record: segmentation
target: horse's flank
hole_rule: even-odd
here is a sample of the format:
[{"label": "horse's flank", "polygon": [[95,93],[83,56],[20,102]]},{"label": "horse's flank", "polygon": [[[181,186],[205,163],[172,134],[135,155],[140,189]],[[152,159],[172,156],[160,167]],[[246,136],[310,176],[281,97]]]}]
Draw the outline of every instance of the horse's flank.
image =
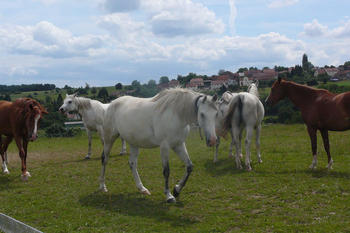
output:
[{"label": "horse's flank", "polygon": [[287,96],[301,112],[304,122],[309,125],[319,129],[325,129],[335,131],[342,131],[350,129],[350,92],[342,93],[337,95],[323,89],[318,89],[282,80],[281,84],[285,90]]}]

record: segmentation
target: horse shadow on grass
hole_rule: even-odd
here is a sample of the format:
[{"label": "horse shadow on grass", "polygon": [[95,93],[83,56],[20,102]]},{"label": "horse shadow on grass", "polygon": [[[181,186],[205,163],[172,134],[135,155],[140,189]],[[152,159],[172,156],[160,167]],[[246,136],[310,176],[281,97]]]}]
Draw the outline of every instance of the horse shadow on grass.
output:
[{"label": "horse shadow on grass", "polygon": [[16,179],[20,180],[20,178],[19,177],[15,177],[4,174],[0,174],[0,191],[3,190],[14,189],[18,186],[15,185],[17,184]]},{"label": "horse shadow on grass", "polygon": [[275,171],[256,171],[257,174],[267,175],[267,176],[275,174],[280,175],[286,175],[290,174],[290,175],[303,173],[311,176],[314,178],[332,177],[333,178],[345,178],[350,179],[350,172],[343,171],[329,170],[326,168],[321,168],[313,169],[313,170],[309,168],[302,168],[300,169],[287,170]]},{"label": "horse shadow on grass", "polygon": [[209,159],[205,162],[204,166],[207,172],[213,176],[222,176],[228,174],[237,175],[246,172],[244,168],[244,166],[242,163],[243,169],[237,169],[236,166],[234,159],[230,158],[225,158],[227,159],[220,159],[215,163],[210,159]]},{"label": "horse shadow on grass", "polygon": [[[105,194],[98,191],[85,196],[82,196],[79,200],[82,206],[86,206],[113,212],[119,213],[124,215],[133,216],[138,216],[157,219],[155,220],[162,222],[168,222],[174,227],[190,225],[198,222],[185,216],[179,216],[168,212],[173,207],[182,209],[183,205],[180,201],[175,204],[168,204],[164,202],[156,202],[152,200],[142,196],[138,193],[116,194]],[[176,212],[183,212],[180,210]]]}]

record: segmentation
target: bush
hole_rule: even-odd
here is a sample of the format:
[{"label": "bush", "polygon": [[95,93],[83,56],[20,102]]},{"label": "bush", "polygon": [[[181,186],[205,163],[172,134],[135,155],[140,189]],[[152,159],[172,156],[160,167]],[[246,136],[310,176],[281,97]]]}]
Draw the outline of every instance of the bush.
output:
[{"label": "bush", "polygon": [[53,137],[72,137],[77,135],[81,133],[81,130],[78,128],[70,128],[66,129],[66,128],[62,126],[57,124],[53,124],[53,125],[45,129],[45,135],[50,138]]}]

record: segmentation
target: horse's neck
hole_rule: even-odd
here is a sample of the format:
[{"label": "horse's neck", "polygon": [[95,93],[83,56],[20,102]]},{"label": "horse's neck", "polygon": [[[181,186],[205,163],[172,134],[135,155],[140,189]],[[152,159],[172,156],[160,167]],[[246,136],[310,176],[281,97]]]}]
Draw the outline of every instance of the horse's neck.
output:
[{"label": "horse's neck", "polygon": [[292,82],[286,82],[287,88],[287,96],[293,103],[293,104],[301,110],[311,102],[313,102],[317,94],[315,89],[302,85],[297,84]]},{"label": "horse's neck", "polygon": [[76,97],[76,102],[78,107],[78,111],[80,115],[84,116],[86,113],[91,107],[91,100],[86,98],[78,97]]}]

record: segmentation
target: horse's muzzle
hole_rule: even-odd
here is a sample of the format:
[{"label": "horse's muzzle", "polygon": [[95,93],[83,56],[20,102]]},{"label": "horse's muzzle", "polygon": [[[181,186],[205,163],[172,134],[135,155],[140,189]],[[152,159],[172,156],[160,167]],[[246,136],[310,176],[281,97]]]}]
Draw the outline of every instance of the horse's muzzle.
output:
[{"label": "horse's muzzle", "polygon": [[33,142],[34,141],[39,137],[35,134],[34,136],[34,134],[28,139]]},{"label": "horse's muzzle", "polygon": [[216,142],[217,138],[213,136],[209,138],[207,138],[206,142],[207,146],[211,147],[216,145]]}]

